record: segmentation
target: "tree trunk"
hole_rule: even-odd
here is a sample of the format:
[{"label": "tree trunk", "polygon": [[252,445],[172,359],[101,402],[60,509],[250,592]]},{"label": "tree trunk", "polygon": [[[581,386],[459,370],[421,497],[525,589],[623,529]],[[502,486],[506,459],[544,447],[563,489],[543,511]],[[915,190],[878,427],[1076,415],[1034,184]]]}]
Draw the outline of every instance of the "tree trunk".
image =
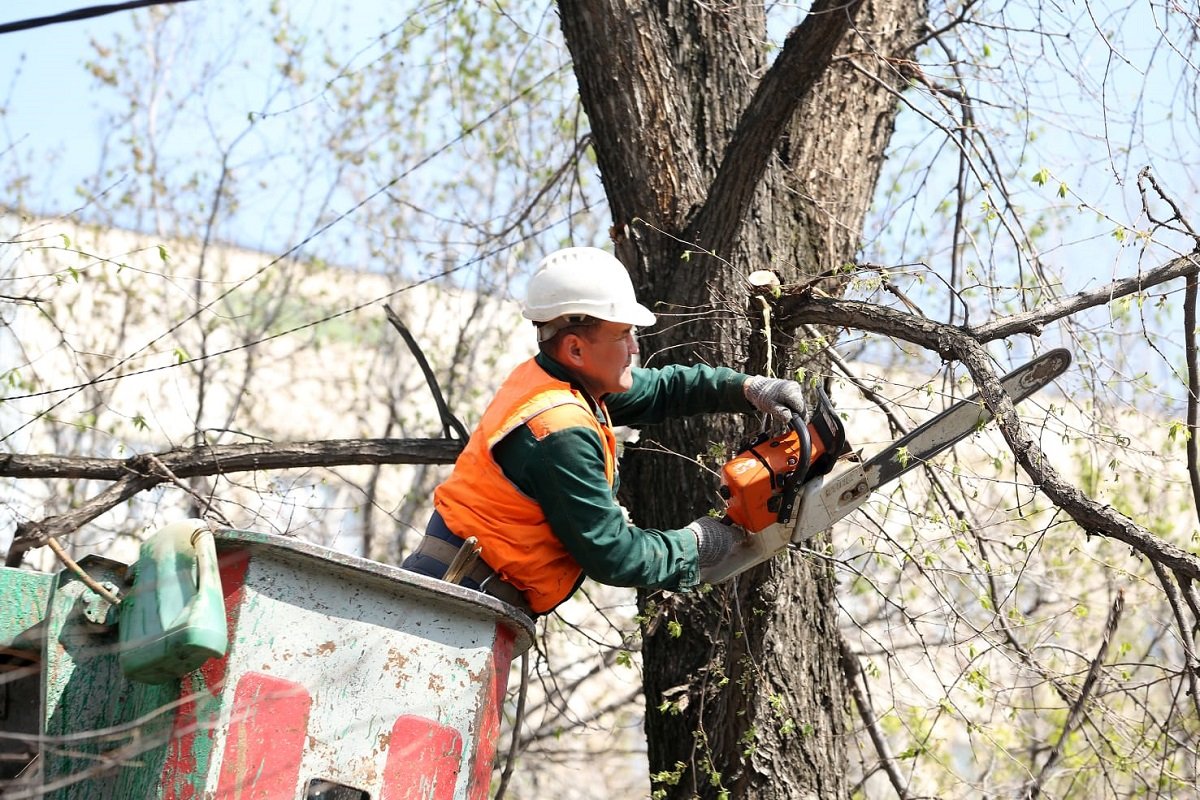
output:
[{"label": "tree trunk", "polygon": [[[764,301],[750,296],[745,276],[757,269],[773,269],[788,284],[852,261],[897,110],[896,93],[904,83],[894,65],[906,62],[926,16],[923,2],[818,2],[768,63],[763,5],[685,0],[583,2],[562,0],[560,10],[613,219],[617,253],[632,272],[641,299],[660,315],[658,325],[642,338],[643,364],[708,362],[760,373],[791,374],[799,364],[795,331],[764,324]],[[846,720],[832,570],[827,562],[789,553],[709,592],[639,597],[646,620],[643,652],[650,768],[660,797],[844,797]],[[622,464],[623,497],[638,525],[677,528],[719,504],[711,471],[748,431],[745,419],[709,417],[674,421],[642,431],[641,446],[629,449]]]}]

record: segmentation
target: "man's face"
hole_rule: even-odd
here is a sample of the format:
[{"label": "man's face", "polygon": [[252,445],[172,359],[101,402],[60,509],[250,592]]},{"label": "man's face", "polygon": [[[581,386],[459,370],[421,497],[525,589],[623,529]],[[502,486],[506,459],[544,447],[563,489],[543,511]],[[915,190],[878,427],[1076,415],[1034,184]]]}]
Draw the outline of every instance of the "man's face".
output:
[{"label": "man's face", "polygon": [[639,351],[633,325],[603,321],[598,324],[579,329],[579,365],[576,369],[577,375],[584,386],[594,397],[599,398],[606,394],[625,392],[632,387],[632,374],[631,370],[633,358]]}]

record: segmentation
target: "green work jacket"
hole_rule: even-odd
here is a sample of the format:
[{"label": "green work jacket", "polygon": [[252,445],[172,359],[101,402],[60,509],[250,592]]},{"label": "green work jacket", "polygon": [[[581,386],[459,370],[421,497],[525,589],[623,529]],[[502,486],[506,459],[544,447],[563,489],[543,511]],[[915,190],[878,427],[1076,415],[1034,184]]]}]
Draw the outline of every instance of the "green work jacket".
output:
[{"label": "green work jacket", "polygon": [[[619,477],[610,488],[605,476],[603,444],[594,429],[575,427],[558,431],[539,441],[526,425],[513,431],[493,448],[493,456],[508,479],[540,505],[552,530],[589,578],[610,585],[686,589],[700,580],[696,536],[688,529],[657,530],[630,525],[616,499]],[[748,412],[754,410],[743,394],[744,374],[725,368],[671,365],[661,368],[633,368],[633,384],[627,392],[606,395],[603,399],[612,420],[606,419],[594,400],[591,407],[601,425],[638,427],[671,418],[711,412]],[[549,375],[570,382],[588,398],[587,394],[564,366],[540,353],[536,361]]]}]

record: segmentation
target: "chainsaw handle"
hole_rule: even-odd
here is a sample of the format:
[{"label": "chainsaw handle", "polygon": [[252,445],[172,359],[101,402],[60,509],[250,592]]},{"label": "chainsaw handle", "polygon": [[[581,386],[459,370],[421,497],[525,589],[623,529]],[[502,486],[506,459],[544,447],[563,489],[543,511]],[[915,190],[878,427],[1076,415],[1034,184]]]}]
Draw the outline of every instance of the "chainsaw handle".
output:
[{"label": "chainsaw handle", "polygon": [[794,413],[790,421],[790,426],[798,435],[800,447],[799,460],[796,469],[783,478],[781,500],[778,513],[778,522],[784,524],[789,523],[799,487],[803,484],[808,472],[811,461],[812,443],[807,421],[799,413]]}]

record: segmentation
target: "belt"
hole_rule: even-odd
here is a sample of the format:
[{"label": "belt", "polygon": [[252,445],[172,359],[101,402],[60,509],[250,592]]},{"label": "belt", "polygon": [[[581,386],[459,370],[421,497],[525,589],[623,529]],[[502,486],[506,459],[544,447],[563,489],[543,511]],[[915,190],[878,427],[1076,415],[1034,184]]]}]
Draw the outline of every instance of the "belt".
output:
[{"label": "belt", "polygon": [[[531,615],[532,611],[522,592],[502,579],[482,558],[477,558],[472,566],[465,574],[462,580],[463,585],[472,580],[479,588],[479,590],[518,608]],[[442,563],[443,570],[450,564],[458,553],[462,544],[456,545],[444,538],[432,536],[427,533],[417,545],[412,555],[426,556]]]}]

